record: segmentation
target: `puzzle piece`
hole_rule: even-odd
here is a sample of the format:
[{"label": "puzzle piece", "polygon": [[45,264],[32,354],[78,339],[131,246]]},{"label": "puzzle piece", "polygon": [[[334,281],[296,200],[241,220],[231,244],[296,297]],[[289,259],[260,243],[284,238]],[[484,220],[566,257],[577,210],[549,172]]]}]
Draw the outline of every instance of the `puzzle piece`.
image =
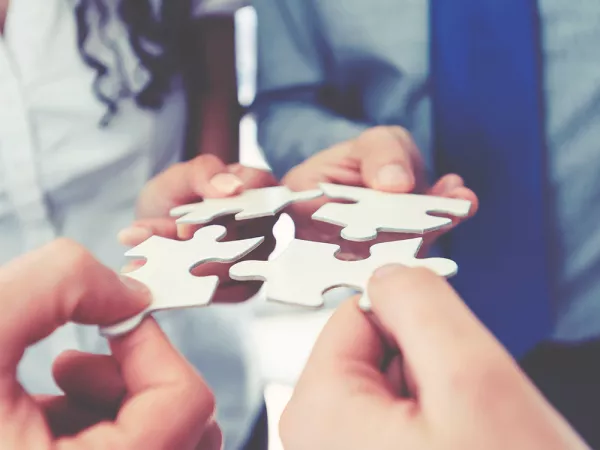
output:
[{"label": "puzzle piece", "polygon": [[422,234],[437,230],[451,224],[451,219],[434,216],[427,214],[433,212],[452,215],[458,217],[466,217],[471,207],[471,202],[465,200],[413,194],[399,194],[387,193],[364,188],[323,183],[320,186],[325,195],[331,198],[344,199],[358,202],[352,204],[330,203],[325,204],[313,214],[312,218],[316,220],[346,227],[342,229],[341,235],[344,239],[361,242],[375,239],[378,232],[398,232]]},{"label": "puzzle piece", "polygon": [[450,260],[441,258],[417,259],[415,257],[423,242],[421,238],[376,244],[371,249],[371,255],[368,259],[357,261],[344,261],[336,259],[335,255],[341,248],[336,245],[294,239],[280,256],[270,261],[244,261],[236,264],[230,268],[230,278],[242,281],[258,280],[266,282],[266,295],[268,300],[309,307],[323,307],[323,294],[336,287],[349,287],[363,292],[362,308],[368,312],[370,305],[368,296],[364,295],[368,281],[375,269],[388,264],[400,264],[411,267],[426,267],[441,276],[453,276],[457,271],[457,264]]},{"label": "puzzle piece", "polygon": [[322,192],[318,189],[299,192],[294,192],[283,186],[277,186],[258,189],[247,190],[239,195],[233,197],[205,199],[201,202],[177,207],[170,211],[172,217],[180,217],[176,222],[180,224],[205,224],[220,216],[236,213],[235,220],[243,220],[275,215],[291,203],[309,200],[322,196]]},{"label": "puzzle piece", "polygon": [[226,227],[214,225],[199,229],[191,240],[179,241],[153,236],[127,252],[124,256],[147,258],[147,262],[140,268],[124,275],[144,283],[152,293],[152,304],[138,315],[117,324],[99,329],[101,334],[107,337],[119,336],[135,329],[149,313],[161,310],[208,305],[212,299],[219,282],[218,276],[196,277],[189,272],[201,263],[210,262],[232,262],[248,254],[262,243],[263,237],[227,242],[219,242],[226,234]]}]

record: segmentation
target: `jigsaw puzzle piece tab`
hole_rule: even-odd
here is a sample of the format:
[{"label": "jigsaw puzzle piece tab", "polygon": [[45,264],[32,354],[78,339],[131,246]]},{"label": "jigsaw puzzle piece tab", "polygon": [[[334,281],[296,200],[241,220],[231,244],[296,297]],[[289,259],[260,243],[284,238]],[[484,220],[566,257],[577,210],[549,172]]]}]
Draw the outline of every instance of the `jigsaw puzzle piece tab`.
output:
[{"label": "jigsaw puzzle piece tab", "polygon": [[413,239],[377,244],[371,248],[371,257],[365,261],[372,260],[368,272],[369,276],[364,282],[361,296],[359,300],[359,307],[366,312],[370,312],[372,305],[368,295],[367,285],[372,274],[379,268],[389,264],[399,264],[413,268],[422,267],[430,270],[439,276],[446,277],[453,277],[458,271],[458,267],[456,263],[450,259],[434,257],[421,259],[416,257],[423,243],[423,238],[415,238]]},{"label": "jigsaw puzzle piece tab", "polygon": [[373,240],[377,237],[378,230],[373,228],[370,222],[365,222],[357,219],[356,214],[361,212],[355,209],[356,204],[325,203],[312,217],[312,219],[343,227],[341,231],[341,237],[349,241],[361,242]]},{"label": "jigsaw puzzle piece tab", "polygon": [[198,277],[191,274],[192,269],[202,263],[211,262],[232,262],[243,257],[259,246],[265,238],[260,237],[237,241],[219,242],[227,233],[224,226],[209,226],[198,230],[189,241],[179,241],[153,236],[127,252],[126,256],[146,258],[146,262],[142,267],[124,275],[144,283],[149,289],[152,295],[152,304],[138,315],[114,325],[100,328],[101,334],[107,337],[118,336],[132,331],[147,315],[160,310],[205,306],[210,303],[220,282],[217,276]]},{"label": "jigsaw puzzle piece tab", "polygon": [[206,306],[210,303],[216,291],[219,281],[218,276],[197,277],[193,280],[185,280],[184,284],[178,285],[182,278],[181,274],[171,273],[169,277],[173,284],[157,284],[152,281],[158,277],[165,277],[164,273],[157,274],[153,269],[141,274],[143,267],[128,276],[150,286],[153,300],[151,305],[136,316],[114,325],[101,328],[100,333],[106,337],[116,337],[130,332],[140,325],[145,317],[157,311],[175,309]]},{"label": "jigsaw puzzle piece tab", "polygon": [[[457,265],[453,261],[440,258],[417,259],[416,256],[423,242],[422,237],[408,240],[383,243],[373,246],[370,258],[358,261],[341,261],[334,256],[340,250],[339,246],[295,239],[289,245],[280,256],[270,261],[244,261],[233,266],[230,270],[230,278],[242,281],[253,280],[266,281],[266,296],[268,300],[313,308],[323,306],[323,296],[327,291],[339,287],[346,287],[364,293],[372,273],[378,268],[388,264],[400,264],[412,267],[426,267],[441,276],[453,276],[457,270]],[[361,304],[369,301],[367,297]]]},{"label": "jigsaw puzzle piece tab", "polygon": [[451,219],[431,215],[431,213],[445,214],[457,217],[467,217],[472,203],[466,200],[446,198],[426,195],[388,193],[360,187],[338,185],[327,183],[320,183],[321,190],[330,198],[355,201],[351,204],[327,203],[314,213],[312,219],[344,227],[341,232],[341,236],[345,239],[359,242],[372,240],[377,237],[378,232],[390,232],[422,234],[440,229],[451,224]]},{"label": "jigsaw puzzle piece tab", "polygon": [[205,224],[219,217],[230,214],[235,214],[235,220],[244,220],[276,215],[291,203],[310,200],[322,196],[322,191],[318,189],[299,192],[293,192],[283,185],[257,189],[247,190],[236,196],[221,198],[210,198],[198,203],[180,206],[172,209],[169,214],[173,217],[179,217],[176,222],[180,224]]},{"label": "jigsaw puzzle piece tab", "polygon": [[276,259],[268,261],[246,261],[238,263],[230,268],[230,277],[235,280],[246,281],[252,280],[259,281],[266,281],[266,298],[271,301],[312,308],[323,306],[323,294],[332,287],[330,270],[332,262],[338,261],[334,255],[340,248],[335,245],[295,239],[289,245]]},{"label": "jigsaw puzzle piece tab", "polygon": [[429,258],[417,258],[416,256],[421,248],[423,243],[423,238],[415,238],[405,240],[388,242],[377,244],[372,246],[370,252],[372,256],[364,261],[371,261],[375,264],[370,272],[374,272],[377,268],[390,264],[401,264],[410,267],[421,267],[426,268],[443,277],[450,277],[456,275],[458,268],[457,264],[450,259],[433,257]]}]

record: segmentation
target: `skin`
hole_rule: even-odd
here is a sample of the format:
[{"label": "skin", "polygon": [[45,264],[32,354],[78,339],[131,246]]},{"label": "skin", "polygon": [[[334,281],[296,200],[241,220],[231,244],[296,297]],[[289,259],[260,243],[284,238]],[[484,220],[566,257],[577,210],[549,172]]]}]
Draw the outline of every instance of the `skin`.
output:
[{"label": "skin", "polygon": [[[66,240],[59,240],[0,268],[0,289],[2,293],[3,313],[0,318],[0,447],[4,449],[47,449],[60,450],[100,448],[119,448],[188,449],[219,450],[222,442],[221,431],[213,419],[215,404],[213,395],[199,374],[171,345],[153,320],[148,318],[134,332],[110,342],[111,355],[97,355],[71,351],[63,353],[54,363],[53,376],[64,394],[56,396],[34,396],[25,391],[16,378],[17,366],[27,347],[48,336],[59,327],[69,322],[91,325],[110,325],[141,311],[150,303],[150,294],[144,286],[132,280],[125,280],[99,263],[82,246]],[[35,283],[31,282],[31,273],[36,273]],[[165,417],[172,418],[165,427]]]},{"label": "skin", "polygon": [[[317,154],[288,172],[282,181],[293,190],[316,188],[320,182],[366,187],[390,193],[419,193],[471,201],[472,205],[468,217],[458,219],[454,218],[450,226],[425,236],[425,242],[420,255],[425,254],[429,246],[442,234],[475,214],[478,208],[478,200],[474,192],[466,187],[461,177],[455,174],[448,174],[442,177],[431,187],[427,182],[423,159],[409,132],[401,127],[385,126],[370,128],[355,139],[340,143]],[[385,241],[403,239],[411,236],[397,233],[379,233],[376,241],[361,243],[344,241],[340,236],[340,227],[311,220],[312,214],[328,200],[323,197],[312,201],[292,205],[289,212],[297,226],[297,238],[333,243],[341,247],[342,256],[346,259],[359,259],[368,257],[370,247],[376,243]]]},{"label": "skin", "polygon": [[[326,149],[294,168],[280,182],[295,191],[314,189],[321,182],[327,182],[368,187],[388,192],[405,193],[414,192],[472,201],[472,206],[468,218],[454,219],[451,226],[428,235],[420,254],[425,254],[429,245],[440,235],[475,214],[478,208],[478,199],[457,174],[444,175],[431,187],[426,182],[423,162],[418,149],[407,131],[399,127],[374,127],[357,138]],[[137,211],[138,220],[118,235],[122,244],[129,246],[138,245],[153,234],[171,238],[189,239],[195,229],[188,227],[177,228],[174,219],[168,217],[169,210],[175,206],[198,201],[203,198],[217,198],[240,194],[243,190],[278,185],[271,173],[237,164],[226,165],[215,156],[206,154],[173,166],[149,182],[139,196]],[[341,259],[361,259],[369,256],[369,249],[374,243],[405,238],[405,234],[381,233],[376,242],[358,243],[345,241],[340,238],[340,227],[311,220],[311,216],[327,199],[320,198],[312,201],[296,203],[284,210],[295,220],[296,238],[337,244],[342,248],[337,257]],[[228,239],[243,239],[265,235],[266,241],[243,259],[265,260],[273,250],[275,245],[272,229],[277,217],[238,222],[229,218],[215,222],[228,226]],[[228,278],[229,264],[204,264],[195,269],[195,275],[219,275],[221,282],[215,301],[231,300],[243,301],[255,294],[261,286],[261,282],[240,284]],[[129,271],[139,267],[143,262],[135,262],[124,269]]]},{"label": "skin", "polygon": [[[369,317],[359,310],[354,299],[338,309],[322,332],[280,422],[281,439],[286,450],[326,450],[330,449],[361,450],[368,448],[384,450],[410,449],[563,450],[587,449],[586,445],[529,381],[506,351],[474,316],[445,280],[426,270],[387,266],[375,273],[368,287],[374,315]],[[381,365],[391,354],[395,356],[388,365]]]},{"label": "skin", "polygon": [[0,34],[3,33],[4,29],[5,22],[7,14],[7,12],[9,4],[9,0],[0,0]]},{"label": "skin", "polygon": [[[169,216],[169,211],[176,206],[196,202],[204,198],[221,198],[241,193],[245,189],[274,186],[278,184],[270,173],[238,164],[225,165],[217,156],[207,154],[172,166],[148,182],[139,196],[136,209],[138,219],[128,228],[121,231],[118,237],[122,244],[132,247],[139,244],[151,236],[156,235],[174,239],[190,239],[199,226],[176,226],[175,219]],[[246,221],[236,221],[230,216],[211,223],[225,225],[228,229],[226,240],[246,239],[260,236],[265,237],[265,241],[243,259],[252,259],[265,260],[275,248],[275,240],[272,230],[278,217],[269,217]],[[198,266],[191,272],[198,276],[218,275],[221,283],[213,301],[219,302],[244,301],[253,296],[261,286],[262,282],[239,282],[229,279],[228,272],[232,264],[209,263]],[[134,261],[124,268],[123,272],[129,272],[143,265],[143,261]]]}]

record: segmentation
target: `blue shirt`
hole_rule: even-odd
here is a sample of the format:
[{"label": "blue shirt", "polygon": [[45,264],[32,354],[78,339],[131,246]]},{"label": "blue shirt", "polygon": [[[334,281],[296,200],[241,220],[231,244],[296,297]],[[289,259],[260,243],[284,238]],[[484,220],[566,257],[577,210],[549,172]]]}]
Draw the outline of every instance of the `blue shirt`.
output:
[{"label": "blue shirt", "polygon": [[[258,42],[259,53],[256,113],[258,122],[259,142],[276,175],[281,176],[295,165],[333,144],[353,138],[373,125],[400,125],[411,131],[432,173],[429,74],[429,19],[428,2],[421,0],[254,0],[259,26]],[[597,52],[600,41],[600,2],[587,0],[539,0],[543,34],[543,55],[550,185],[554,211],[554,254],[558,289],[551,300],[556,320],[554,339],[574,341],[600,336],[600,204],[600,129],[600,57]]]}]

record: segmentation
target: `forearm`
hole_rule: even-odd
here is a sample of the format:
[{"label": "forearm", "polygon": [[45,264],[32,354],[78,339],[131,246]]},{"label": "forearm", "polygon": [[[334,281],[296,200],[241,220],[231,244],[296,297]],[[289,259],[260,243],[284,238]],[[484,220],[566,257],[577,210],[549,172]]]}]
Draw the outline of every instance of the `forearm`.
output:
[{"label": "forearm", "polygon": [[233,15],[204,16],[197,20],[193,38],[192,49],[195,59],[191,75],[193,88],[190,99],[194,113],[190,118],[194,132],[194,154],[214,154],[227,163],[238,161],[239,155],[239,131],[240,107],[237,96],[237,86],[235,62],[234,23]]},{"label": "forearm", "polygon": [[258,140],[267,161],[271,167],[275,176],[280,179],[292,168],[317,153],[337,143],[351,139],[357,136],[370,126],[365,123],[356,122],[335,114],[314,104],[293,102],[279,102],[257,108],[258,132]]},{"label": "forearm", "polygon": [[236,98],[228,95],[219,95],[218,93],[213,95],[209,94],[202,98],[199,108],[198,117],[199,130],[196,141],[196,154],[212,154],[218,157],[227,163],[237,162],[239,155],[239,105]]}]

